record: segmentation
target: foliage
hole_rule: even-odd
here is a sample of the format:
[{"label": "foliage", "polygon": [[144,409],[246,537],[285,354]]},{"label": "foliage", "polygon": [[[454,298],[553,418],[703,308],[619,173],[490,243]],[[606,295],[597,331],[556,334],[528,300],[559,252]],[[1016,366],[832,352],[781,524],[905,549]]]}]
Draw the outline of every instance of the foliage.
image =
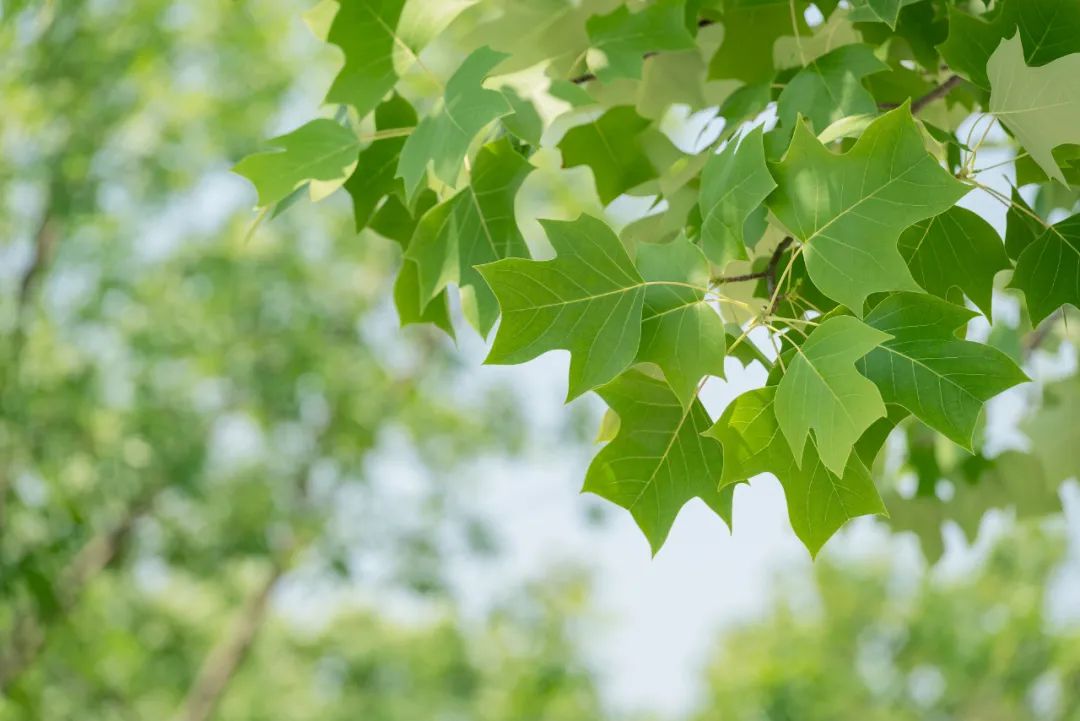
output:
[{"label": "foliage", "polygon": [[1080,708],[1080,656],[1076,654],[1077,628],[1060,628],[1046,613],[1055,572],[1066,544],[1058,533],[1028,529],[1001,537],[983,564],[961,576],[945,580],[900,569],[894,559],[866,560],[839,565],[828,562],[817,564],[813,603],[795,589],[760,619],[729,631],[710,665],[703,708],[694,721],[769,719],[899,721],[921,719],[1075,719]]},{"label": "foliage", "polygon": [[[403,324],[427,319],[449,330],[445,290],[457,285],[468,321],[486,338],[501,313],[488,363],[522,363],[555,348],[570,351],[569,400],[593,389],[619,414],[620,429],[592,466],[585,487],[630,509],[656,552],[683,503],[698,495],[715,508],[752,474],[772,473],[785,488],[792,525],[813,554],[849,517],[888,513],[869,474],[892,426],[930,427],[990,467],[975,438],[988,400],[1029,380],[1020,365],[1035,348],[1060,333],[1066,305],[1080,305],[1075,216],[1051,225],[1048,215],[1073,210],[1078,111],[1073,68],[1080,59],[1074,4],[1064,0],[1002,0],[991,7],[965,0],[694,0],[550,2],[540,12],[517,0],[449,4],[434,15],[427,0],[323,0],[314,12],[345,59],[326,101],[341,104],[325,155],[292,138],[272,142],[284,151],[243,160],[235,169],[253,181],[263,206],[308,183],[317,198],[329,181],[363,189],[355,195],[358,223],[372,226],[376,207],[411,216],[412,233],[396,299]],[[975,314],[962,307],[967,300],[989,320],[997,273],[1010,273],[1012,293],[999,285],[996,297],[1024,302],[1035,329],[1023,357],[1011,357],[966,332]],[[749,346],[770,369],[768,384],[734,401],[709,434],[697,396],[708,379],[723,376],[726,354],[748,361]],[[985,184],[979,165],[991,128],[999,124],[1036,201],[1037,211]],[[538,200],[566,194],[573,169],[588,169],[594,193],[570,207],[607,209],[577,215]],[[958,201],[979,195],[1010,209],[1006,238]],[[1063,461],[1031,460],[1052,487],[1080,471],[1075,453]],[[386,125],[380,115],[411,105],[419,122]],[[539,219],[556,258],[545,259],[544,237],[527,231]],[[626,219],[632,198],[648,209]]]}]

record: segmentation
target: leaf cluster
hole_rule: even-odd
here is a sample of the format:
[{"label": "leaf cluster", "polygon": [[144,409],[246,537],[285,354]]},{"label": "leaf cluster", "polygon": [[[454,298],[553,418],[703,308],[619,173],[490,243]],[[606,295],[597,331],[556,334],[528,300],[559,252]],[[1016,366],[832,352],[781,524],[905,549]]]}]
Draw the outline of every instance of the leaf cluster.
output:
[{"label": "leaf cluster", "polygon": [[[337,119],[315,119],[236,166],[258,189],[260,206],[275,213],[306,187],[316,200],[343,185],[355,202],[357,226],[398,241],[404,253],[395,299],[402,324],[430,322],[454,333],[449,291],[458,290],[464,317],[485,338],[494,331],[488,363],[517,365],[554,349],[570,352],[568,400],[595,390],[618,417],[618,428],[586,473],[585,488],[629,510],[657,552],[685,502],[698,496],[730,524],[735,486],[765,472],[777,477],[785,490],[792,527],[813,555],[851,517],[889,513],[874,477],[886,437],[895,426],[923,427],[976,458],[986,402],[1029,379],[1017,358],[966,333],[977,315],[991,323],[995,296],[1020,300],[1032,326],[1055,325],[1067,305],[1080,306],[1080,216],[1067,217],[1075,203],[1080,120],[1080,6],[1066,0],[1003,0],[993,5],[942,0],[653,0],[633,3],[489,0],[436,12],[426,0],[324,0],[314,12],[319,30],[345,57],[326,100],[341,105]],[[769,379],[712,415],[699,397],[709,378],[725,378],[729,358],[766,365]],[[992,142],[1014,155],[1023,184],[1035,184],[1035,207],[986,183],[979,163]],[[957,204],[976,194],[1009,210],[1005,237],[982,215]],[[1080,470],[1075,450],[1034,461],[1056,484]],[[636,199],[644,210],[627,220],[620,206]],[[1050,223],[1049,212],[1063,207],[1065,218]],[[587,172],[586,193],[573,179]]]}]

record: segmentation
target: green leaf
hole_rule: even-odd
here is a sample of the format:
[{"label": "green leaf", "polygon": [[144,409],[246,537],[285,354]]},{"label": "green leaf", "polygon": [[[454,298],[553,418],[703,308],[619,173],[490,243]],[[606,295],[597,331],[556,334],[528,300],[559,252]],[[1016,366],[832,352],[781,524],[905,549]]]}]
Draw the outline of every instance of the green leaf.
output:
[{"label": "green leaf", "polygon": [[258,207],[267,207],[285,198],[304,183],[312,182],[310,190],[313,201],[324,198],[343,184],[356,166],[360,145],[359,139],[352,130],[329,119],[316,119],[293,131],[267,141],[270,150],[247,156],[234,166],[233,171],[249,179],[258,191]]},{"label": "green leaf", "polygon": [[1011,196],[1011,203],[1006,216],[1006,226],[1005,247],[1007,255],[1014,260],[1018,259],[1024,250],[1043,234],[1046,229],[1045,225],[1041,223],[1019,192],[1014,187]]},{"label": "green leaf", "polygon": [[900,233],[911,224],[943,212],[968,192],[968,188],[943,169],[925,149],[922,137],[906,104],[876,119],[847,153],[840,155],[830,152],[814,136],[805,123],[800,123],[783,161],[771,167],[778,187],[766,202],[775,215],[803,245],[809,276],[821,291],[861,316],[864,299],[873,292],[919,289],[896,245]]},{"label": "green leaf", "polygon": [[602,63],[595,65],[590,61],[590,68],[601,82],[609,82],[618,78],[638,79],[642,76],[643,56],[647,53],[695,49],[694,40],[685,26],[685,0],[656,0],[637,12],[631,12],[626,5],[621,5],[609,14],[593,16],[587,21],[586,26],[592,50],[602,52]]},{"label": "green leaf", "polygon": [[815,131],[820,132],[837,120],[851,116],[877,113],[878,107],[873,95],[862,85],[862,79],[872,74],[888,70],[888,66],[876,57],[869,45],[853,44],[840,47],[812,61],[791,79],[781,93],[778,100],[778,114],[781,124],[786,127],[793,127],[801,113]]},{"label": "green leaf", "polygon": [[455,185],[470,144],[478,133],[488,124],[512,111],[509,103],[501,92],[482,88],[484,77],[506,56],[483,46],[469,55],[447,83],[442,105],[433,114],[426,116],[408,138],[402,150],[397,175],[403,179],[408,196],[412,197],[426,174],[430,162],[437,177],[451,186]]},{"label": "green leaf", "polygon": [[602,221],[584,214],[574,221],[541,220],[541,224],[558,256],[554,260],[536,261],[512,258],[481,266],[479,270],[490,286],[502,309],[502,320],[486,363],[495,364],[520,364],[550,350],[565,349],[571,354],[568,400],[612,380],[633,363],[640,343],[642,309],[646,286],[615,233]]},{"label": "green leaf", "polygon": [[619,429],[615,439],[602,449],[589,466],[583,490],[603,497],[629,510],[648,540],[654,554],[660,550],[681,508],[694,497],[700,498],[731,526],[731,489],[722,489],[723,450],[717,441],[702,435],[711,425],[711,420],[699,400],[684,408],[665,382],[631,369],[596,391],[619,417]]},{"label": "green leaf", "polygon": [[1001,239],[991,225],[973,212],[959,207],[954,207],[941,214],[914,224],[901,235],[898,246],[915,280],[929,293],[948,300],[950,290],[957,288],[964,292],[987,318],[991,318],[991,306],[994,277],[997,272],[1012,267]]},{"label": "green leaf", "polygon": [[1080,308],[1080,215],[1076,215],[1045,229],[1040,237],[1025,248],[1018,258],[1016,268],[1010,286],[1024,292],[1033,326],[1037,326],[1042,320],[1066,303]]},{"label": "green leaf", "polygon": [[397,29],[405,0],[342,0],[329,30],[327,41],[341,48],[345,57],[344,66],[332,84],[326,99],[328,103],[351,104],[362,118],[378,105],[385,95],[393,89],[398,79],[393,60]]},{"label": "green leaf", "polygon": [[571,128],[557,145],[562,153],[564,167],[587,166],[592,170],[601,202],[606,205],[626,191],[656,177],[656,171],[645,150],[641,134],[649,127],[650,122],[637,114],[632,106],[617,106],[609,110],[592,122]]},{"label": "green leaf", "polygon": [[775,414],[798,462],[802,457],[809,431],[814,430],[817,449],[826,468],[838,475],[843,474],[854,444],[873,422],[887,414],[879,390],[856,370],[855,362],[890,337],[850,316],[838,316],[826,320],[813,331],[793,356],[777,387]]},{"label": "green leaf", "polygon": [[709,62],[709,79],[730,79],[739,80],[749,85],[771,82],[776,74],[774,63],[774,45],[779,38],[799,34],[807,36],[811,33],[802,15],[808,4],[802,0],[735,0],[727,3],[721,16],[724,32],[723,42]]},{"label": "green leaf", "polygon": [[813,439],[806,446],[798,463],[782,435],[776,414],[777,388],[768,387],[750,391],[739,396],[729,405],[717,422],[706,434],[723,444],[724,464],[722,485],[732,484],[762,473],[770,473],[777,477],[784,489],[790,521],[794,532],[815,557],[824,544],[848,520],[862,515],[885,514],[886,510],[867,468],[856,454],[852,454],[840,476],[829,470],[818,456]]},{"label": "green leaf", "polygon": [[990,80],[987,75],[987,64],[991,56],[1005,38],[1012,36],[1017,28],[1024,51],[1024,58],[1028,65],[1041,66],[1060,58],[1080,51],[1080,4],[1072,0],[1003,0],[992,11],[980,16],[973,16],[955,7],[949,6],[949,35],[939,49],[952,71],[960,74],[984,89],[991,89]]},{"label": "green leaf", "polygon": [[[443,330],[451,337],[455,337],[449,309],[449,300],[445,290],[421,308],[421,296],[418,269],[414,262],[405,257],[394,284],[393,297],[401,326],[431,323]],[[437,198],[433,191],[426,190],[418,196],[413,213],[396,194],[388,196],[372,218],[369,226],[371,230],[398,243],[403,253],[407,254],[410,242],[420,218],[437,203]]]},{"label": "green leaf", "polygon": [[1080,84],[1076,81],[1080,70],[1080,54],[1066,56],[1039,67],[1030,67],[1025,64],[1023,48],[1019,36],[1002,42],[990,58],[987,68],[991,89],[989,110],[1007,127],[1045,173],[1067,186],[1067,182],[1053,155],[1053,148],[1059,145],[1080,143]]},{"label": "green leaf", "polygon": [[895,30],[901,9],[924,0],[852,0],[849,18],[852,22],[879,22],[887,24]]},{"label": "green leaf", "polygon": [[728,143],[721,153],[710,156],[702,172],[699,205],[702,217],[701,236],[704,251],[711,261],[722,268],[730,261],[747,258],[744,228],[748,219],[776,186],[765,162],[762,131],[760,127],[754,129],[736,145],[734,140]]},{"label": "green leaf", "polygon": [[654,363],[661,368],[669,385],[684,407],[688,406],[696,395],[699,382],[709,375],[723,377],[726,337],[724,323],[714,308],[706,303],[703,288],[709,283],[709,265],[699,248],[682,236],[667,244],[641,244],[637,254],[637,267],[645,281],[685,283],[696,288],[679,285],[654,285],[646,288],[642,318],[641,344],[636,361]]},{"label": "green leaf", "polygon": [[875,384],[885,402],[901,405],[925,423],[964,448],[972,450],[972,439],[979,415],[986,401],[1005,390],[1028,380],[1018,366],[1005,354],[984,344],[967,341],[957,337],[957,330],[963,328],[975,314],[964,308],[924,294],[899,293],[881,301],[866,318],[867,324],[891,336],[858,362],[859,371]]},{"label": "green leaf", "polygon": [[474,310],[472,321],[482,335],[487,336],[498,315],[498,303],[474,266],[510,257],[528,257],[528,250],[514,217],[514,200],[522,183],[533,167],[511,145],[507,137],[482,147],[478,153],[469,184],[450,199],[434,207],[420,219],[406,256],[416,264],[419,276],[419,299],[422,307],[450,284],[472,291]]},{"label": "green leaf", "polygon": [[[355,224],[357,231],[367,226],[371,219],[379,202],[398,187],[396,170],[405,136],[375,140],[359,154],[355,170],[343,186],[353,199]],[[415,127],[417,120],[416,112],[407,101],[396,95],[376,108],[375,113],[376,131]]]}]

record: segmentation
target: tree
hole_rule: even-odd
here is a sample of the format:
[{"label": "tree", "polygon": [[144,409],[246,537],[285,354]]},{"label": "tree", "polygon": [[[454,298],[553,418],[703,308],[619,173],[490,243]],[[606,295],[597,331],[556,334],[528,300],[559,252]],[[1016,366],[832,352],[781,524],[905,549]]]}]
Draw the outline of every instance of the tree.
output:
[{"label": "tree", "polygon": [[[1067,306],[1080,306],[1080,218],[1068,215],[1076,204],[1079,97],[1072,79],[1080,64],[1080,7],[1070,0],[1001,0],[990,7],[964,0],[827,0],[656,0],[630,3],[493,0],[448,6],[417,0],[323,0],[306,15],[311,27],[344,58],[326,97],[336,116],[310,121],[236,164],[256,188],[262,213],[278,214],[302,193],[317,201],[343,187],[352,197],[357,223],[399,243],[405,251],[394,294],[401,324],[430,323],[454,333],[447,294],[457,288],[465,320],[492,343],[487,363],[515,364],[559,348],[570,353],[568,401],[593,390],[607,402],[619,424],[587,473],[584,488],[628,509],[657,553],[684,503],[697,496],[730,524],[736,486],[768,472],[784,485],[792,527],[813,556],[849,518],[890,514],[892,491],[873,470],[891,429],[929,434],[968,458],[971,483],[1013,471],[982,451],[983,408],[994,396],[1030,381],[1025,356],[1061,337]],[[1021,465],[1043,476],[1049,493],[1080,469],[1076,446],[1042,439],[1063,429],[1032,420],[1037,448]],[[766,365],[770,379],[711,415],[700,400],[702,386],[724,375],[726,357]],[[1028,198],[987,185],[995,166],[982,161],[995,128]],[[1005,238],[985,218],[957,204],[974,192],[1009,209]],[[992,317],[994,298],[1023,305],[1020,325]],[[995,324],[988,343],[967,331],[977,317]],[[993,500],[1024,506],[1026,491],[1016,489]],[[1011,356],[998,345],[1032,326]],[[988,499],[972,501],[969,516],[986,510]]]},{"label": "tree", "polygon": [[[480,555],[491,550],[482,521],[462,502],[468,483],[460,469],[480,456],[513,452],[523,443],[520,419],[500,386],[460,399],[461,364],[424,328],[401,338],[379,338],[396,250],[354,240],[344,213],[312,215],[300,209],[257,233],[230,195],[221,160],[249,148],[251,127],[265,127],[287,102],[290,17],[258,3],[150,3],[91,5],[75,2],[2,6],[0,90],[5,96],[0,171],[15,188],[0,207],[0,225],[13,240],[5,249],[0,318],[0,719],[142,716],[211,719],[253,653],[264,627],[272,628],[269,655],[285,654],[302,666],[310,649],[274,600],[304,579],[341,593],[360,577],[439,609],[437,629],[416,632],[418,646],[449,650],[465,675],[492,676],[491,667],[526,663],[516,650],[486,662],[461,651],[474,640],[449,598],[441,560],[447,546]],[[414,460],[410,513],[396,513],[400,490],[372,469],[373,458],[395,442]],[[534,654],[535,664],[572,665],[555,618],[508,624],[525,637],[550,636],[551,644]],[[588,709],[592,691],[570,671],[549,694]],[[337,609],[358,635],[386,620],[368,608]],[[370,640],[376,648],[404,654],[408,633],[391,631]],[[455,692],[432,687],[432,705]]]},{"label": "tree", "polygon": [[707,673],[708,690],[697,720],[861,719],[898,721],[902,719],[1074,719],[1080,704],[1080,661],[1075,652],[1076,630],[1059,630],[1045,614],[1051,583],[1065,546],[1059,533],[1031,528],[1014,530],[999,540],[984,563],[966,576],[945,580],[899,572],[891,558],[840,565],[825,562],[816,566],[816,603],[807,609],[794,598],[780,600],[766,615],[727,634]]}]

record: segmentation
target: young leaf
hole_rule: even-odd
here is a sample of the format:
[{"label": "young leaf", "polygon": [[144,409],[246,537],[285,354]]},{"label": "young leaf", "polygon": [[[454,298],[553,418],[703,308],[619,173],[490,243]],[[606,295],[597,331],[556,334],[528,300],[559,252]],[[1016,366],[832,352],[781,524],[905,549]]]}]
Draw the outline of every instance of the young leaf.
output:
[{"label": "young leaf", "polygon": [[900,236],[898,247],[917,283],[930,293],[947,300],[949,291],[956,287],[965,293],[987,318],[991,318],[991,305],[994,277],[996,273],[1011,266],[1002,241],[992,226],[972,211],[958,207],[954,207],[941,214],[914,224]]},{"label": "young leaf", "polygon": [[681,508],[694,497],[699,497],[731,526],[731,488],[722,489],[723,450],[717,441],[702,435],[712,423],[701,402],[695,400],[687,407],[683,406],[664,382],[636,370],[630,370],[596,391],[619,416],[619,429],[615,439],[602,449],[589,466],[582,491],[594,493],[629,510],[648,540],[654,555],[660,550]]},{"label": "young leaf", "polygon": [[[361,151],[354,171],[344,185],[353,201],[355,223],[357,231],[367,226],[371,219],[379,202],[397,187],[396,169],[405,136],[377,139]],[[414,127],[417,122],[416,112],[406,100],[396,95],[377,107],[375,111],[375,122],[377,131]]]},{"label": "young leaf", "polygon": [[528,249],[514,219],[514,202],[517,192],[532,166],[514,150],[507,137],[482,147],[477,156],[469,184],[450,199],[434,207],[422,217],[409,245],[407,257],[417,265],[421,307],[452,283],[472,290],[475,302],[475,325],[482,335],[487,336],[498,315],[498,303],[474,266],[510,257],[529,257]]},{"label": "young leaf", "polygon": [[1004,390],[1029,380],[1008,356],[984,344],[963,340],[955,334],[975,315],[971,311],[925,294],[899,293],[881,301],[865,319],[868,325],[892,336],[857,362],[858,370],[877,386],[885,402],[901,405],[925,423],[967,450],[972,450],[972,438],[979,415],[985,402]]},{"label": "young leaf", "polygon": [[590,123],[572,128],[568,131],[558,145],[563,157],[564,168],[585,165],[592,169],[600,201],[606,205],[624,192],[656,176],[656,171],[644,148],[641,135],[651,123],[637,114],[632,106],[618,106],[611,109]]},{"label": "young leaf", "polygon": [[398,77],[394,67],[393,52],[397,42],[396,30],[406,0],[342,0],[328,32],[328,42],[340,47],[345,57],[344,66],[332,84],[326,99],[327,103],[341,103],[353,105],[360,117],[366,116],[396,84]]},{"label": "young leaf", "polygon": [[743,393],[733,401],[706,435],[719,441],[723,446],[724,464],[722,485],[731,484],[762,473],[770,473],[777,477],[784,490],[792,529],[814,557],[826,541],[847,521],[858,516],[887,513],[867,468],[856,454],[852,454],[839,476],[829,470],[818,456],[813,439],[806,446],[798,463],[781,433],[776,414],[776,387],[767,387]]},{"label": "young leaf", "polygon": [[585,23],[592,48],[604,54],[604,62],[592,70],[600,81],[607,82],[619,78],[640,78],[642,74],[643,56],[648,53],[694,49],[694,41],[685,24],[685,0],[656,0],[637,12],[631,12],[627,6],[622,4],[609,14],[593,16]]},{"label": "young leaf", "polygon": [[1010,286],[1024,292],[1033,326],[1037,326],[1042,320],[1066,303],[1080,308],[1080,215],[1075,215],[1046,229],[1038,239],[1028,245],[1020,254]]},{"label": "young leaf", "polygon": [[701,236],[704,251],[711,261],[722,268],[730,261],[747,258],[744,228],[747,220],[776,186],[765,162],[762,131],[760,127],[753,130],[737,144],[732,140],[721,153],[710,156],[702,172],[699,205],[702,217]]},{"label": "young leaf", "polygon": [[877,113],[878,107],[873,95],[862,85],[862,79],[872,74],[889,70],[889,66],[875,56],[871,47],[863,44],[853,44],[840,47],[812,61],[789,81],[779,96],[777,108],[781,125],[793,128],[801,112],[815,131],[821,132],[834,122],[846,117]]},{"label": "young leaf", "polygon": [[553,260],[538,261],[510,258],[478,267],[497,298],[502,311],[502,320],[486,363],[496,364],[520,364],[550,350],[565,349],[571,353],[568,401],[615,378],[633,363],[640,343],[642,310],[646,286],[615,233],[602,221],[584,214],[574,221],[543,220],[542,224],[558,256]]},{"label": "young leaf", "polygon": [[874,291],[919,290],[895,244],[901,232],[913,223],[943,212],[966,194],[969,189],[941,167],[926,150],[907,104],[874,120],[849,152],[839,155],[830,152],[814,136],[805,123],[800,123],[784,159],[771,167],[778,186],[766,202],[780,221],[804,244],[808,274],[820,290],[861,316],[864,299]]},{"label": "young leaf", "polygon": [[1059,145],[1080,143],[1080,84],[1076,81],[1080,70],[1080,54],[1067,55],[1041,67],[1029,67],[1025,62],[1023,49],[1019,35],[1002,42],[990,58],[987,68],[991,89],[989,110],[1002,121],[1048,176],[1067,186],[1067,182],[1053,155],[1052,150]]},{"label": "young leaf", "polygon": [[797,462],[801,462],[809,431],[814,430],[817,449],[826,468],[838,475],[843,475],[856,440],[878,419],[886,415],[886,410],[877,387],[856,371],[855,362],[890,337],[850,316],[838,316],[826,320],[814,330],[792,357],[777,387],[775,410],[780,427],[792,450]]},{"label": "young leaf", "polygon": [[407,140],[402,150],[397,176],[403,178],[408,196],[412,197],[424,176],[430,161],[437,177],[449,185],[455,184],[470,144],[480,130],[496,119],[511,112],[512,108],[501,92],[482,88],[482,82],[488,74],[506,55],[482,46],[469,55],[447,83],[442,105],[435,113],[424,118]]},{"label": "young leaf", "polygon": [[329,119],[318,119],[309,122],[294,131],[267,141],[270,150],[247,156],[234,166],[233,171],[249,179],[258,191],[258,207],[267,207],[282,200],[305,183],[318,181],[310,187],[313,200],[322,199],[342,185],[356,166],[361,142],[352,130]]},{"label": "young leaf", "polygon": [[638,362],[652,362],[659,366],[676,397],[686,408],[695,397],[698,384],[706,375],[723,376],[726,339],[724,323],[716,311],[706,303],[703,288],[709,281],[709,265],[699,248],[681,236],[666,244],[641,244],[637,254],[637,267],[645,281],[669,281],[688,285],[656,285],[647,287],[643,306],[641,345],[637,355]]}]

